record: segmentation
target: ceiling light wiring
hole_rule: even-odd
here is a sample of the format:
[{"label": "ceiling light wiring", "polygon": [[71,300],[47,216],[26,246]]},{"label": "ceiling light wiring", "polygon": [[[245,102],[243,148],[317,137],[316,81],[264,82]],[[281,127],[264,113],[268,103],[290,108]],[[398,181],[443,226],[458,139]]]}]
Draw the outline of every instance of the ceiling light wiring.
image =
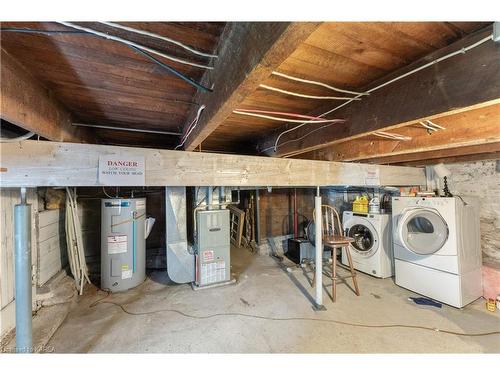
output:
[{"label": "ceiling light wiring", "polygon": [[296,123],[315,124],[325,123],[338,122],[344,122],[344,120],[337,120],[339,119],[330,120],[326,119],[322,120],[307,120],[305,121],[286,118],[280,117],[270,116],[256,113],[246,112],[234,110],[233,113],[243,115],[272,120],[277,121]]},{"label": "ceiling light wiring", "polygon": [[195,118],[190,124],[187,128],[186,134],[182,137],[181,142],[181,143],[174,148],[176,150],[183,146],[186,141],[191,133],[196,127],[198,123],[201,116],[201,114],[206,107],[205,105],[202,105],[198,110]]},{"label": "ceiling light wiring", "polygon": [[281,89],[271,86],[263,84],[260,84],[258,87],[263,88],[268,90],[277,92],[292,96],[300,97],[304,98],[322,100],[361,100],[358,98],[345,97],[329,96],[318,96],[299,93],[291,91],[289,91]]},{"label": "ceiling light wiring", "polygon": [[[198,83],[178,71],[174,68],[162,62],[139,48],[126,44],[130,48],[146,57],[161,67],[165,70],[201,90],[205,92],[213,92],[213,90]],[[86,36],[99,37],[101,36],[90,33],[84,31],[76,30],[43,30],[20,28],[0,28],[0,32],[12,32],[27,33],[47,35],[68,34],[78,34]]]},{"label": "ceiling light wiring", "polygon": [[104,38],[132,46],[148,52],[165,58],[178,63],[190,66],[206,69],[212,70],[214,68],[212,66],[196,63],[172,56],[167,54],[131,41],[115,36],[89,28],[77,25],[73,23],[69,22],[60,21],[59,23],[65,26],[100,36]]},{"label": "ceiling light wiring", "polygon": [[[368,90],[362,94],[356,95],[355,99],[360,99],[363,95],[370,94],[375,91],[388,85],[411,75],[417,72],[427,68],[457,55],[464,54],[468,51],[481,45],[482,44],[492,40],[493,35],[491,34],[468,46],[455,51],[427,63],[410,71],[398,76],[375,87]],[[274,146],[274,152],[276,152],[278,147],[278,143],[283,135],[298,129],[303,126],[307,125],[309,123],[304,122],[290,129],[284,131],[278,135],[275,141]],[[317,117],[323,117],[347,105],[354,100],[349,100],[325,112]]]},{"label": "ceiling light wiring", "polygon": [[279,76],[290,80],[316,85],[324,87],[334,91],[350,94],[355,95],[369,95],[368,93],[364,93],[347,90],[338,88],[321,82],[305,79],[289,75],[275,71],[273,71],[272,74],[273,75]]},{"label": "ceiling light wiring", "polygon": [[218,55],[211,54],[202,52],[193,48],[174,39],[150,32],[122,25],[117,23],[111,22],[99,22],[110,27],[120,29],[134,33],[143,35],[162,40],[176,45],[197,55],[205,57],[214,58],[218,58]]}]

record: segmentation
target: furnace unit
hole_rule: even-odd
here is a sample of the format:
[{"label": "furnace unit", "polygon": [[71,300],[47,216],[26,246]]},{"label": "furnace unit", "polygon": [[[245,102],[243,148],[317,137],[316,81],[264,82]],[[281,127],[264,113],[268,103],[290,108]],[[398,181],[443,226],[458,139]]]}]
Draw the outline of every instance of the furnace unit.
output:
[{"label": "furnace unit", "polygon": [[230,270],[230,244],[229,221],[229,210],[223,209],[221,210],[201,210],[196,212],[196,223],[197,243],[196,266],[195,272],[196,282],[196,287],[203,287],[215,284],[229,282],[231,277]]}]

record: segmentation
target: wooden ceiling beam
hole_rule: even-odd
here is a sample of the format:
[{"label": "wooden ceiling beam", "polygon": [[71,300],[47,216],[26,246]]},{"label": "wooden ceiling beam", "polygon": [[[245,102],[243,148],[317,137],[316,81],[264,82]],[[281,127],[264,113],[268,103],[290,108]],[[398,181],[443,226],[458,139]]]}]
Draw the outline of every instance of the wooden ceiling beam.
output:
[{"label": "wooden ceiling beam", "polygon": [[367,162],[377,164],[403,165],[408,166],[421,166],[432,165],[440,163],[446,163],[472,161],[494,159],[498,159],[500,155],[500,142],[447,149],[406,154],[404,155],[396,155],[366,160],[362,160],[361,162]]},{"label": "wooden ceiling beam", "polygon": [[[124,158],[138,156],[145,157],[145,186],[243,186],[247,187],[268,186],[285,187],[289,186],[304,187],[340,185],[370,186],[377,185],[408,186],[425,185],[425,174],[423,169],[403,167],[380,166],[357,163],[346,163],[220,154],[98,145],[36,141],[26,141],[5,144],[1,146],[0,178],[0,187],[59,186],[102,186],[98,180],[99,155],[114,155]],[[372,176],[377,176],[375,182]]]},{"label": "wooden ceiling beam", "polygon": [[[345,141],[365,136],[374,131],[395,129],[425,119],[431,119],[489,105],[500,102],[500,50],[497,43],[489,41],[467,52],[437,63],[382,88],[359,101],[350,104],[325,117],[347,119],[346,123],[333,125],[316,131],[308,136],[313,127],[305,126],[283,137],[280,142],[282,144],[275,153],[273,148],[277,135],[292,126],[284,127],[258,145],[258,150],[266,150],[265,154],[272,156],[287,157],[311,151]],[[489,26],[431,54],[424,58],[366,87],[362,91],[372,88],[450,53],[471,45],[492,33],[492,27]],[[330,104],[315,111],[311,115],[320,115],[335,106]],[[300,141],[285,143],[294,139],[300,139]]]},{"label": "wooden ceiling beam", "polygon": [[1,118],[13,124],[53,141],[84,142],[91,142],[93,137],[88,129],[82,129],[72,126],[71,114],[54,98],[53,94],[38,81],[16,60],[2,48],[1,53],[1,82],[0,97],[1,109],[0,113]]},{"label": "wooden ceiling beam", "polygon": [[[216,129],[248,95],[255,91],[264,80],[303,42],[322,24],[318,22],[294,22],[290,23],[276,22],[258,22],[242,23],[228,23],[220,39],[219,56],[215,63],[214,72],[208,72],[204,75],[203,82],[214,87],[214,93],[197,93],[194,101],[207,106],[197,126],[185,143],[185,150],[190,151],[194,149]],[[191,112],[190,118],[195,117],[196,109]]]},{"label": "wooden ceiling beam", "polygon": [[339,161],[367,161],[372,159],[379,160],[389,156],[393,160],[419,160],[417,159],[407,159],[412,155],[426,154],[426,158],[432,157],[432,152],[436,152],[436,157],[443,157],[445,149],[455,150],[452,155],[455,156],[459,155],[459,151],[462,147],[465,155],[468,151],[467,147],[476,146],[479,152],[484,145],[500,142],[500,104],[487,107],[438,119],[433,121],[446,129],[430,133],[418,123],[398,129],[394,134],[402,135],[411,138],[407,140],[392,140],[371,135],[340,143],[297,156],[305,159]]}]

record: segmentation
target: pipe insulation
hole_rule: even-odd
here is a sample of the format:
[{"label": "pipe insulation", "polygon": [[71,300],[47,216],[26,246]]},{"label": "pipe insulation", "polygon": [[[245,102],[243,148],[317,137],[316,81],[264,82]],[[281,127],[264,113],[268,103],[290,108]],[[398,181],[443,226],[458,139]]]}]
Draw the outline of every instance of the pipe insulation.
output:
[{"label": "pipe insulation", "polygon": [[14,209],[14,226],[15,258],[15,308],[16,330],[16,353],[30,353],[33,351],[32,344],[32,283],[31,270],[32,266],[31,253],[31,205],[26,203],[23,196],[21,204],[16,205]]}]

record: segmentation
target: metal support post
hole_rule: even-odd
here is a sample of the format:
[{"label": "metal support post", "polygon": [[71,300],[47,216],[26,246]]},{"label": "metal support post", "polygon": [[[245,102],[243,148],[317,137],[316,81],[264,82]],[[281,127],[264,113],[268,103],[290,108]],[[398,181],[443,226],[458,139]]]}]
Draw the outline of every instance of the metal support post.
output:
[{"label": "metal support post", "polygon": [[317,187],[317,193],[315,199],[315,219],[314,217],[315,225],[315,305],[315,309],[319,310],[323,310],[325,309],[322,303],[322,290],[323,286],[322,281],[322,259],[323,255],[322,232],[322,211],[321,207],[322,203],[322,199],[320,195],[320,189],[321,188]]},{"label": "metal support post", "polygon": [[26,203],[26,188],[21,188],[21,204],[15,205],[14,212],[14,227],[15,257],[15,305],[16,327],[16,352],[21,353],[28,353],[32,352],[32,285],[31,268],[32,264],[31,255],[31,205]]}]

